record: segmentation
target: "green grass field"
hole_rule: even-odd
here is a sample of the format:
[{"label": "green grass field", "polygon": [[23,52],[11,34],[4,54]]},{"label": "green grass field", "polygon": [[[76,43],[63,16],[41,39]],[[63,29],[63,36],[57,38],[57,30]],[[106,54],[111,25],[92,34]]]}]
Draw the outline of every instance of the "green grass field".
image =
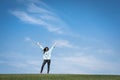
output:
[{"label": "green grass field", "polygon": [[120,75],[89,75],[75,74],[0,74],[0,80],[120,80]]}]

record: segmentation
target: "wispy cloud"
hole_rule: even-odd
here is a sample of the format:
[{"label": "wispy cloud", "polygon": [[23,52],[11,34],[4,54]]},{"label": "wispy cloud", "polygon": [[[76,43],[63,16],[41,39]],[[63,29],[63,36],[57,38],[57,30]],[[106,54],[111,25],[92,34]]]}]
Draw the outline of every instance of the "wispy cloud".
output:
[{"label": "wispy cloud", "polygon": [[40,7],[36,5],[33,3],[29,4],[27,7],[27,11],[33,13],[39,13],[45,15],[43,14],[48,15],[46,14],[53,16],[55,16],[55,14],[47,9],[45,8]]},{"label": "wispy cloud", "polygon": [[57,39],[59,40],[55,40],[52,42],[57,42],[57,47],[61,47],[59,48],[63,47],[72,48],[74,48],[72,49],[79,48],[71,43],[70,42],[70,41],[62,39]]},{"label": "wispy cloud", "polygon": [[[78,73],[78,74],[82,73],[82,74],[84,73],[89,74],[90,71],[90,73],[94,72],[92,73],[96,72],[98,74],[102,73],[103,75],[103,73],[106,74],[113,74],[120,71],[118,71],[118,70],[120,66],[116,61],[114,64],[111,62],[107,61],[103,61],[98,59],[93,56],[74,56],[74,55],[70,57],[63,57],[55,58],[54,65],[55,66],[57,67],[54,67],[56,71],[56,68],[59,68],[58,72],[63,73],[63,72],[66,73]],[[62,66],[59,65],[62,64]],[[59,62],[56,62],[57,61]]]},{"label": "wispy cloud", "polygon": [[16,0],[17,2],[22,3],[32,3],[30,2],[34,3],[38,3],[42,0]]},{"label": "wispy cloud", "polygon": [[11,13],[15,16],[19,18],[20,20],[28,23],[41,25],[45,25],[44,21],[43,21],[40,19],[36,19],[36,18],[31,16],[24,11],[12,11]]},{"label": "wispy cloud", "polygon": [[[75,57],[71,56],[73,57],[68,57],[64,58],[65,61],[69,61],[78,65],[86,67],[93,70],[98,69],[99,70],[100,68],[100,70],[104,68],[106,69],[106,66],[105,65],[101,66],[103,65],[101,64],[105,64],[94,57],[92,56],[77,56],[79,57],[73,56]],[[108,66],[107,65],[107,67],[108,67]]]},{"label": "wispy cloud", "polygon": [[26,37],[25,36],[24,41],[31,41],[31,38],[30,37]]},{"label": "wispy cloud", "polygon": [[[40,64],[41,60],[40,62],[39,57],[36,56],[35,59],[32,55],[28,55],[30,56],[21,53],[13,52],[14,53],[5,54],[7,55],[4,54],[0,56],[0,58],[4,58],[4,60],[0,60],[0,65],[4,65],[5,66],[10,67],[8,70],[10,69],[12,71],[9,73],[15,73],[13,72],[17,70],[18,72],[16,73],[39,73],[40,68]],[[4,71],[0,69],[0,73]]]},{"label": "wispy cloud", "polygon": [[[39,70],[40,70],[40,63],[39,60],[29,60],[28,62],[26,59],[25,61],[17,61],[16,63],[15,61],[0,61],[0,65],[3,65],[8,67],[10,67],[10,70],[12,70],[10,73],[14,73],[14,71],[16,71],[17,70],[18,72],[15,73],[39,73]],[[1,73],[2,70],[0,69],[1,70],[0,73]],[[9,70],[9,69],[8,70]]]},{"label": "wispy cloud", "polygon": [[59,16],[58,16],[51,10],[47,8],[46,9],[47,5],[45,5],[45,2],[43,6],[43,1],[42,3],[41,1],[40,4],[42,4],[42,6],[36,6],[38,5],[31,1],[30,2],[30,3],[25,5],[25,10],[12,10],[11,13],[22,21],[26,23],[37,25],[39,25],[41,28],[41,26],[46,28],[48,31],[53,32],[60,34],[61,34],[65,33],[63,29],[61,28],[66,27],[67,27],[67,25],[64,21],[59,18]]},{"label": "wispy cloud", "polygon": [[37,47],[37,41],[34,40],[30,37],[26,37],[25,36],[24,41],[29,43],[32,47]]}]

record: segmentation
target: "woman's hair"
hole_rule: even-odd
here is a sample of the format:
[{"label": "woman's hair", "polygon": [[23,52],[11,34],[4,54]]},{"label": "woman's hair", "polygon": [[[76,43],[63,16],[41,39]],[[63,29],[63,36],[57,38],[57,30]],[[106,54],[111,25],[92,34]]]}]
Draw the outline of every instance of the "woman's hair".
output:
[{"label": "woman's hair", "polygon": [[49,50],[48,46],[47,48],[46,46],[43,50],[44,53]]}]

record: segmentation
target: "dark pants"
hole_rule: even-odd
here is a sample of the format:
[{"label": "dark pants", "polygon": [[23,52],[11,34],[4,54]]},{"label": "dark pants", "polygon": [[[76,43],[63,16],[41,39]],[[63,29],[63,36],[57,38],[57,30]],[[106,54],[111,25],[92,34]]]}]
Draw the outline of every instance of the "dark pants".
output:
[{"label": "dark pants", "polygon": [[47,71],[47,75],[48,73],[49,75],[50,67],[51,60],[44,60],[42,64],[42,65],[40,73],[42,73],[44,67],[47,62],[48,67]]}]

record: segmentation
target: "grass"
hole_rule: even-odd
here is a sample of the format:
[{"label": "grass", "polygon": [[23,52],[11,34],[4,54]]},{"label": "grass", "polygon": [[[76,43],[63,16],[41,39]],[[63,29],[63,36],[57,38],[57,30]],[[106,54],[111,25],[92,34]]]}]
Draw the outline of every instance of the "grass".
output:
[{"label": "grass", "polygon": [[0,80],[120,80],[120,75],[89,75],[75,74],[0,74]]}]

